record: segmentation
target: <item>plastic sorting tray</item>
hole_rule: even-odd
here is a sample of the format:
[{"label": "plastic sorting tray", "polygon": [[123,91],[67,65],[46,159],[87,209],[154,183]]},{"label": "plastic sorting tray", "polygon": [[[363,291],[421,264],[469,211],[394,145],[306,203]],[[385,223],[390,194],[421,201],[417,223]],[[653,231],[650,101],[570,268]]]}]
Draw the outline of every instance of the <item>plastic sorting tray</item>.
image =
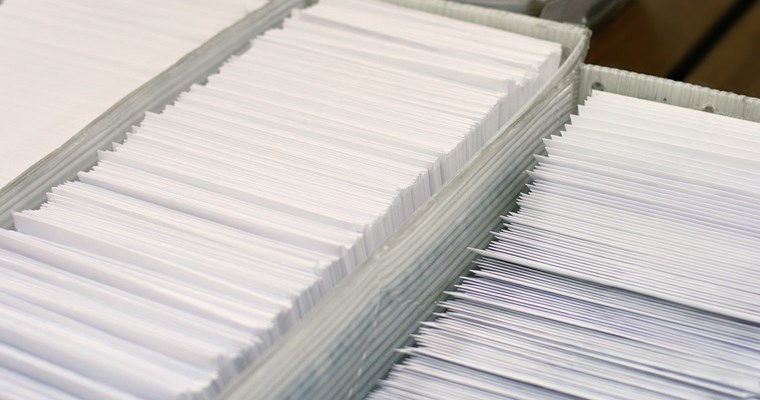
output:
[{"label": "plastic sorting tray", "polygon": [[760,99],[681,82],[607,67],[583,64],[581,68],[580,88],[578,101],[581,105],[592,89],[607,91],[613,93],[694,109],[711,112],[756,122],[760,121]]},{"label": "plastic sorting tray", "polygon": [[468,247],[484,245],[490,238],[489,231],[497,226],[498,217],[511,207],[528,179],[525,170],[534,164],[533,154],[542,151],[542,139],[546,134],[558,131],[576,108],[580,75],[580,64],[587,51],[590,32],[584,27],[553,22],[497,10],[439,0],[387,0],[392,3],[560,43],[563,47],[562,64],[554,77],[428,204],[420,209],[355,271],[344,280],[221,395],[220,399],[301,398],[318,399],[363,398],[399,357],[394,350],[403,345],[420,320],[430,314],[441,295],[468,267],[475,254],[464,250]]}]

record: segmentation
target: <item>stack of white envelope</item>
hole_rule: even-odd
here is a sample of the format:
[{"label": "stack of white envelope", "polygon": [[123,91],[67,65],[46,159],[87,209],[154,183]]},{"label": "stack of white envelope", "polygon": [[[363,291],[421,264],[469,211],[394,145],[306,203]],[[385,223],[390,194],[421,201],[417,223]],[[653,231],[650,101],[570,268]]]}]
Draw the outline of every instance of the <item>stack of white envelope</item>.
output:
[{"label": "stack of white envelope", "polygon": [[54,1],[44,0],[7,0],[0,7],[0,25],[3,33],[0,40],[0,135],[0,227],[11,227],[13,210],[38,207],[50,187],[75,177],[77,172],[92,166],[96,160],[95,149],[104,149],[114,141],[121,141],[129,127],[141,120],[146,110],[159,110],[193,83],[202,81],[234,53],[245,47],[252,37],[281,21],[293,7],[303,6],[304,0],[204,0],[178,1],[114,0],[105,5],[91,0]]},{"label": "stack of white envelope", "polygon": [[44,0],[17,1],[9,0],[0,7],[0,22],[4,33],[0,38],[0,52],[4,61],[0,64],[0,106],[3,122],[0,134],[4,144],[0,149],[0,187],[4,186],[58,147],[124,97],[201,45],[223,29],[265,4],[264,0],[228,0],[215,2],[195,1],[184,2],[114,1],[105,6],[96,1],[82,0],[59,2]]},{"label": "stack of white envelope", "polygon": [[0,328],[0,374],[16,377],[7,393],[27,398],[59,397],[110,399],[212,398],[282,335],[448,181],[557,72],[562,49],[558,44],[377,2],[329,0],[295,13],[282,27],[252,41],[250,50],[233,58],[203,85],[195,85],[159,114],[150,114],[111,152],[103,152],[94,170],[79,175],[80,181],[55,187],[41,209],[14,214],[16,231],[0,231],[0,313],[5,323]]},{"label": "stack of white envelope", "polygon": [[546,141],[547,156],[539,156],[529,193],[519,199],[520,210],[505,217],[505,226],[482,254],[477,266],[442,305],[447,309],[431,322],[425,322],[415,338],[418,346],[402,350],[411,356],[398,365],[372,397],[377,399],[416,398],[560,398],[621,399],[635,398],[744,399],[760,395],[756,379],[760,373],[760,295],[757,290],[760,254],[760,124],[753,122],[602,92],[593,92],[561,135]]}]

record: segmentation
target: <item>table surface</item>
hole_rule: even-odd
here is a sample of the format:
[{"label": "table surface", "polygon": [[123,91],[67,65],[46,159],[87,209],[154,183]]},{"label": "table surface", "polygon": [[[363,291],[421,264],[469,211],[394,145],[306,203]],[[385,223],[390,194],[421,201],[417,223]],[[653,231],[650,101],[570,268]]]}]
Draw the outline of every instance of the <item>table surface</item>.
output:
[{"label": "table surface", "polygon": [[616,16],[594,31],[588,56],[586,62],[679,80],[760,98],[760,1],[748,0],[633,0]]}]

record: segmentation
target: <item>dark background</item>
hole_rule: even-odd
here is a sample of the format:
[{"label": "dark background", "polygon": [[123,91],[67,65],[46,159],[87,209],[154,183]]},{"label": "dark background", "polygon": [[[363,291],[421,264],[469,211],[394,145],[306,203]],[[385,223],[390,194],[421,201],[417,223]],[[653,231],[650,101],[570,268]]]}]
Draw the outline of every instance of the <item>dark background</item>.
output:
[{"label": "dark background", "polygon": [[593,28],[591,44],[586,63],[603,65],[687,82],[760,98],[760,1],[748,0],[633,0]]}]

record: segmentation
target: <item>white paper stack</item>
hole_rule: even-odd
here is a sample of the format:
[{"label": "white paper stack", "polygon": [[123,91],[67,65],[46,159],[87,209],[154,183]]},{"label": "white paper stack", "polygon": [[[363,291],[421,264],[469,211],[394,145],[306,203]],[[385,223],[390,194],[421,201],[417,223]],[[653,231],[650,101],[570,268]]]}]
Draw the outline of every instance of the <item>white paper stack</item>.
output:
[{"label": "white paper stack", "polygon": [[17,231],[0,231],[1,318],[0,367],[3,374],[25,376],[7,390],[13,395],[45,397],[58,391],[80,398],[115,399],[211,398],[285,332],[451,178],[555,72],[560,60],[561,45],[377,2],[329,0],[295,14],[279,29],[254,40],[251,49],[230,61],[204,85],[194,86],[160,114],[151,114],[112,152],[101,152],[99,165],[76,181],[55,188],[42,208],[14,215]]},{"label": "white paper stack", "polygon": [[45,156],[56,149],[124,97],[201,45],[219,32],[265,4],[266,0],[182,1],[164,1],[160,2],[125,0],[111,1],[106,8],[100,1],[76,0],[63,2],[44,0],[6,0],[0,8],[0,26],[4,27],[0,40],[0,107],[3,122],[0,134],[4,145],[0,149],[0,187],[4,186]]},{"label": "white paper stack", "polygon": [[129,128],[142,120],[146,111],[159,111],[194,83],[200,82],[216,71],[230,55],[243,50],[252,38],[282,21],[292,8],[304,6],[305,0],[205,0],[152,2],[141,0],[114,0],[104,6],[101,2],[82,0],[59,2],[44,0],[8,0],[0,8],[0,25],[3,29],[0,45],[0,145],[0,227],[11,228],[13,211],[39,207],[51,187],[75,178],[78,172],[92,167],[97,161],[96,150],[109,148],[111,143],[122,141]]},{"label": "white paper stack", "polygon": [[431,399],[490,398],[550,399],[567,398],[610,399],[746,399],[760,396],[760,292],[756,289],[760,268],[760,124],[603,92],[594,92],[562,135],[546,142],[548,156],[540,156],[530,193],[519,199],[520,210],[505,217],[506,225],[489,246],[473,270],[442,305],[445,309],[433,322],[425,322],[415,338],[418,346],[402,350],[409,355],[370,397],[378,399],[423,398]]}]

